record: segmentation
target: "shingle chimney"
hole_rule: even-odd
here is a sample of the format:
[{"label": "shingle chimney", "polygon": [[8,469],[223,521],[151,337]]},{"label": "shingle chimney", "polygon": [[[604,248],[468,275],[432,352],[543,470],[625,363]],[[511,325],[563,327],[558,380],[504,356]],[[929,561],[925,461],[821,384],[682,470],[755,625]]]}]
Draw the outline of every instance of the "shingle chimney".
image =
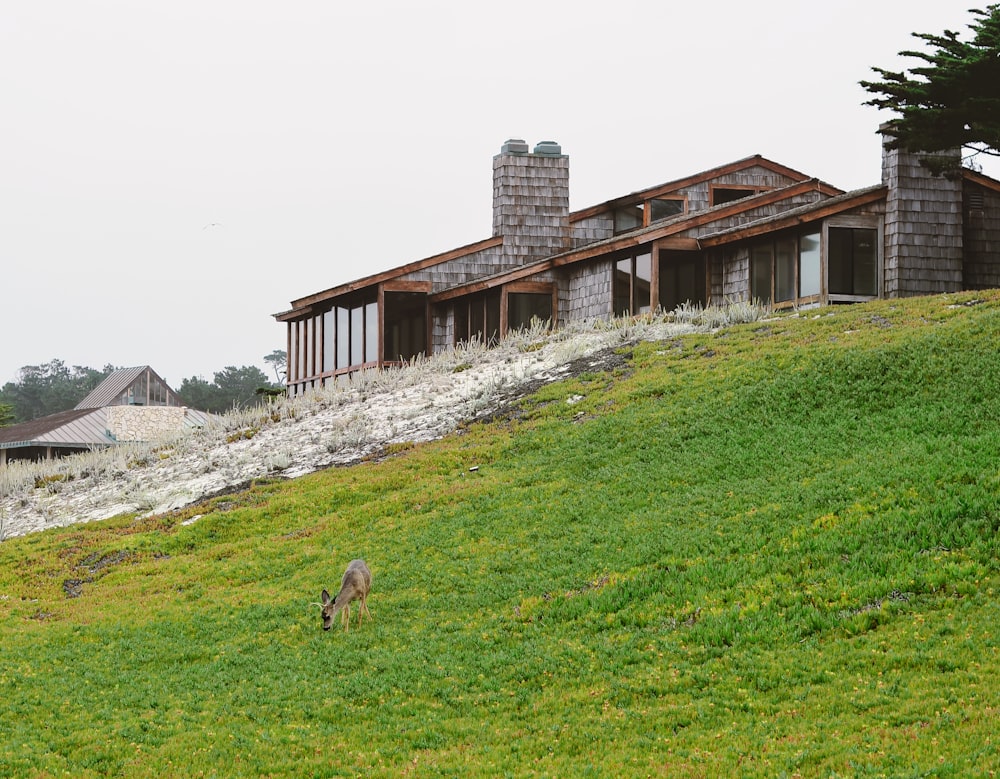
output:
[{"label": "shingle chimney", "polygon": [[883,127],[882,181],[887,187],[884,246],[884,285],[887,298],[960,291],[963,285],[963,219],[961,178],[951,178],[933,173],[921,160],[926,157],[953,157],[957,161],[960,154],[958,150],[928,154],[888,148],[892,138]]},{"label": "shingle chimney", "polygon": [[569,208],[569,159],[554,141],[540,141],[530,154],[528,144],[519,139],[510,139],[502,145],[500,153],[493,158],[493,234],[504,238],[502,258],[505,267],[517,266],[570,249]]}]

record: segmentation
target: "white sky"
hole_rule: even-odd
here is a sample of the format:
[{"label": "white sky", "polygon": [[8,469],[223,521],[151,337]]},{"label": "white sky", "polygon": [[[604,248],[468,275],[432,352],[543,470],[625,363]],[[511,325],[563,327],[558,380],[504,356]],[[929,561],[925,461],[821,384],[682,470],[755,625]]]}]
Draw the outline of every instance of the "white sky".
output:
[{"label": "white sky", "polygon": [[880,180],[879,111],[860,105],[869,96],[857,83],[876,65],[898,70],[916,63],[896,56],[903,48],[924,48],[910,32],[968,31],[970,0],[849,0],[827,4],[787,0],[688,2],[645,0],[476,3],[470,0],[308,0],[281,2],[250,0],[3,0],[0,13],[0,384],[16,380],[19,367],[56,360],[95,368],[149,364],[175,388],[191,375],[209,379],[226,365],[256,365],[273,377],[262,356],[285,346],[285,329],[271,317],[296,298],[490,236],[492,228],[492,158],[508,138],[558,141],[570,159],[570,207],[575,209],[757,153],[849,190]]}]

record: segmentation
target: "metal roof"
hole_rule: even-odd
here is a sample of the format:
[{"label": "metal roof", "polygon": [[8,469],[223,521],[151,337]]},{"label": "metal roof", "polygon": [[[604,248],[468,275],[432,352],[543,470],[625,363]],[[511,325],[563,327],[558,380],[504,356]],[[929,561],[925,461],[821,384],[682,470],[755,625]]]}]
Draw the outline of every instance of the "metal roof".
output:
[{"label": "metal roof", "polygon": [[148,376],[150,381],[158,381],[166,390],[169,401],[168,405],[178,406],[182,404],[176,394],[159,375],[148,366],[148,365],[118,369],[105,378],[84,400],[77,404],[76,409],[95,408],[118,404],[119,399],[129,388],[133,383],[144,376]]},{"label": "metal roof", "polygon": [[0,448],[12,448],[24,446],[64,446],[84,448],[95,445],[107,445],[115,443],[107,434],[106,414],[104,409],[73,409],[19,424],[0,428]]},{"label": "metal roof", "polygon": [[95,409],[111,404],[137,379],[147,370],[149,366],[139,366],[119,369],[113,372],[100,383],[84,400],[77,404],[76,409]]}]

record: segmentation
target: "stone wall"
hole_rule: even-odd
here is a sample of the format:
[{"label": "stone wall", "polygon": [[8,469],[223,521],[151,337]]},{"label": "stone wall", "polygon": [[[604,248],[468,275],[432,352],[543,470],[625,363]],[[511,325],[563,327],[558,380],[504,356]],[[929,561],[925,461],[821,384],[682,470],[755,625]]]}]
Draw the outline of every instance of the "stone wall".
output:
[{"label": "stone wall", "polygon": [[110,406],[106,408],[106,422],[109,434],[119,442],[134,441],[156,441],[176,434],[184,429],[187,409],[182,407],[148,406]]}]

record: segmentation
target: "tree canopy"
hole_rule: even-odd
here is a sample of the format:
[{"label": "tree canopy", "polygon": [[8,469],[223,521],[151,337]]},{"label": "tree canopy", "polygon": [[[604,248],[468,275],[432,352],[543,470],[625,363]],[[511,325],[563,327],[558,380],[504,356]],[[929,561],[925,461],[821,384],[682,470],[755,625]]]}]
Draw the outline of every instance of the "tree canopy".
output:
[{"label": "tree canopy", "polygon": [[[876,67],[871,68],[881,77],[879,81],[860,81],[861,85],[875,96],[863,104],[895,111],[899,115],[889,120],[882,131],[890,137],[889,146],[917,153],[962,149],[967,164],[980,154],[1000,157],[1000,4],[990,4],[985,10],[971,9],[974,19],[968,26],[973,34],[971,40],[961,40],[957,32],[946,30],[941,34],[913,33],[914,37],[929,45],[930,51],[901,51],[900,56],[920,59],[923,64],[898,72]],[[956,164],[943,162],[926,159],[925,163],[943,173]]]},{"label": "tree canopy", "polygon": [[0,404],[6,404],[13,408],[13,421],[23,422],[74,408],[81,401],[104,379],[116,368],[109,364],[101,370],[80,366],[69,367],[62,360],[54,359],[45,364],[24,366],[19,370],[18,381],[6,383],[0,391]]},{"label": "tree canopy", "polygon": [[258,389],[277,389],[269,381],[263,371],[254,366],[229,366],[214,374],[214,381],[210,383],[199,377],[186,378],[177,390],[179,396],[191,407],[214,413],[223,413],[234,408],[244,408],[260,403]]},{"label": "tree canopy", "polygon": [[[55,359],[46,364],[25,366],[20,369],[17,381],[6,383],[0,390],[0,426],[28,421],[74,408],[83,399],[105,378],[116,369],[110,364],[102,370],[79,366],[68,367],[62,360]],[[213,382],[209,382],[199,377],[184,379],[181,385],[174,388],[185,404],[192,408],[215,413],[223,413],[234,408],[245,408],[261,402],[261,393],[272,394],[283,389],[282,384],[272,384],[262,370],[254,366],[228,366],[214,374]],[[279,352],[274,352],[264,360],[271,363]]]}]

